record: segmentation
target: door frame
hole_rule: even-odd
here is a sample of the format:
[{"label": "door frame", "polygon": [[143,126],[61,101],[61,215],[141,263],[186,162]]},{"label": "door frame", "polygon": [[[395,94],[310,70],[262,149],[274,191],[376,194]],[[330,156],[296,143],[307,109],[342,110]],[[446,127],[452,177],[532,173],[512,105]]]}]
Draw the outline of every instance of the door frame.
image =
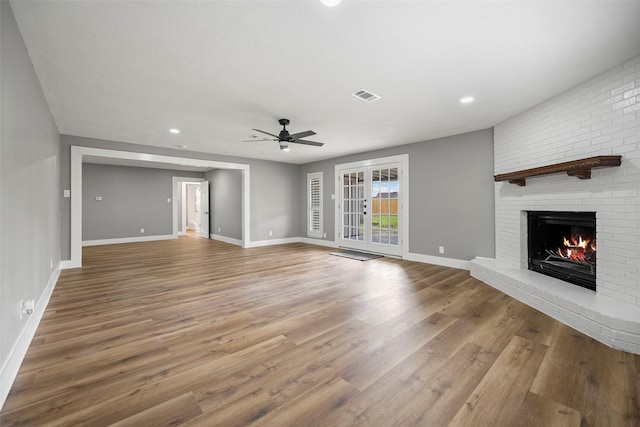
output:
[{"label": "door frame", "polygon": [[[205,180],[203,178],[181,177],[173,177],[173,198],[174,202],[173,209],[173,222],[174,226],[173,230],[173,234],[177,236],[184,235],[186,234],[187,225],[186,218],[186,185],[191,184],[198,184]],[[180,224],[178,224],[178,205],[180,205],[181,215],[182,220]],[[181,189],[181,197],[178,202],[177,190],[179,185]]]},{"label": "door frame", "polygon": [[[61,268],[77,268],[82,267],[82,170],[83,160],[85,156],[145,163],[147,162],[166,165],[165,169],[171,169],[171,164],[179,167],[183,166],[208,169],[230,169],[242,171],[242,247],[248,247],[250,240],[250,165],[245,164],[160,155],[136,152],[121,151],[79,146],[71,146],[71,225],[70,238],[71,254],[70,259],[61,263]],[[175,202],[176,193],[172,196]],[[173,192],[177,191],[174,185]]]},{"label": "door frame", "polygon": [[408,258],[409,254],[409,230],[410,228],[409,219],[409,156],[408,154],[399,155],[365,160],[339,164],[335,164],[335,169],[334,178],[336,202],[334,209],[335,215],[335,233],[336,243],[341,244],[341,209],[339,205],[342,195],[342,189],[340,183],[340,171],[344,169],[350,169],[361,168],[392,163],[400,163],[401,171],[399,175],[399,184],[401,189],[399,210],[401,223],[399,236],[401,249],[401,258]]}]

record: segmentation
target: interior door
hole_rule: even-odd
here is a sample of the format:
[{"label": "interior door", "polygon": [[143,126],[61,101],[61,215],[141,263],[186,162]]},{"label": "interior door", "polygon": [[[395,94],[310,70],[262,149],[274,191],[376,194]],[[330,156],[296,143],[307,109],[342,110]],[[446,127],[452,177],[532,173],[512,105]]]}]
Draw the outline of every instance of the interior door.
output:
[{"label": "interior door", "polygon": [[400,234],[401,220],[400,210],[402,206],[400,182],[401,163],[388,163],[350,169],[340,170],[339,181],[341,199],[339,208],[340,212],[341,224],[339,232],[339,243],[341,247],[398,256],[402,254]]},{"label": "interior door", "polygon": [[199,233],[202,237],[206,238],[210,238],[209,227],[210,222],[209,219],[209,213],[210,209],[209,204],[209,181],[204,181],[199,184],[200,193],[199,202],[197,207],[199,215],[198,214],[199,228]]}]

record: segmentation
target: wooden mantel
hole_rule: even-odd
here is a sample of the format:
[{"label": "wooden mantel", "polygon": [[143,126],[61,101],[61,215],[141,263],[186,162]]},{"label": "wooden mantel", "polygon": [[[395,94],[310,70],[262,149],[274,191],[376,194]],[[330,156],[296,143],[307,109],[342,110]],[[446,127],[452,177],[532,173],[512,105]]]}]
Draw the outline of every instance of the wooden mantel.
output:
[{"label": "wooden mantel", "polygon": [[565,172],[570,176],[574,176],[580,179],[591,179],[591,169],[606,167],[616,167],[621,165],[621,155],[611,155],[609,156],[598,156],[555,164],[508,173],[495,175],[494,182],[504,181],[521,186],[526,186],[526,178],[543,175]]}]

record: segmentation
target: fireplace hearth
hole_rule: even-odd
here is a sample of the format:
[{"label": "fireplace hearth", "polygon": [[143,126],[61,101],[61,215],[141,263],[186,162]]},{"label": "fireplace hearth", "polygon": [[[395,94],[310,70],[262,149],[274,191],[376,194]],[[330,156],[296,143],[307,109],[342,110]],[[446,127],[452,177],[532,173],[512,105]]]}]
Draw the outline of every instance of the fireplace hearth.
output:
[{"label": "fireplace hearth", "polygon": [[528,269],[560,279],[596,291],[596,220],[594,212],[572,212],[528,211]]}]

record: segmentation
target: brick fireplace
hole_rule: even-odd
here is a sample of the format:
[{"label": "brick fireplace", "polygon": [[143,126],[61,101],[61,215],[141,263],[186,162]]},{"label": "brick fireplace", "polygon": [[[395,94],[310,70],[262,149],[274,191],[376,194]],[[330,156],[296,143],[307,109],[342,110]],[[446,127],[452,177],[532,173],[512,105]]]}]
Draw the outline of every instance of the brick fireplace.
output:
[{"label": "brick fireplace", "polygon": [[[590,336],[613,347],[640,354],[640,57],[637,57],[523,113],[494,127],[494,167],[495,175],[598,156],[622,155],[620,167],[593,169],[590,179],[579,179],[566,173],[556,173],[528,178],[524,186],[505,182],[495,182],[495,215],[496,259],[476,258],[471,263],[472,275]],[[538,274],[528,269],[528,212],[595,212],[597,237],[597,267],[596,290],[582,288],[553,277]]]}]

